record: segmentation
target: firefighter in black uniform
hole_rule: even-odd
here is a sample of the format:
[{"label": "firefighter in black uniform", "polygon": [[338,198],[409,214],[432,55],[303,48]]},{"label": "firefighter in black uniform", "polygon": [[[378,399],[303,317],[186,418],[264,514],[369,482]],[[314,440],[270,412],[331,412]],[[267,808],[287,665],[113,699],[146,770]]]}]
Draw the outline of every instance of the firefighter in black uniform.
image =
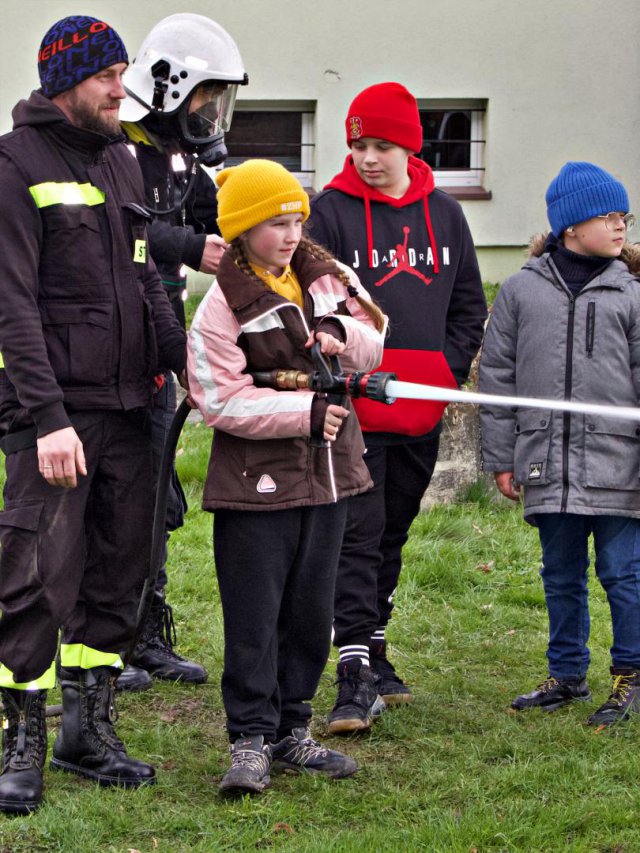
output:
[{"label": "firefighter in black uniform", "polygon": [[[248,83],[237,45],[225,30],[209,18],[197,14],[181,13],[164,18],[149,32],[126,76],[125,87],[129,96],[121,107],[121,125],[141,166],[145,188],[150,250],[177,316],[184,327],[185,320],[183,299],[186,295],[186,267],[214,275],[226,244],[218,234],[215,185],[202,166],[215,166],[225,159],[224,132],[229,128],[238,84]],[[116,683],[120,689],[141,690],[152,685],[152,677],[195,683],[207,681],[204,667],[179,655],[174,649],[175,633],[172,610],[165,597],[166,578],[166,557],[159,572],[154,598],[131,661]],[[158,389],[154,399],[152,423],[156,473],[164,443],[176,406],[176,383],[171,372],[158,377]],[[166,534],[183,524],[186,501],[174,468],[167,515]]]}]

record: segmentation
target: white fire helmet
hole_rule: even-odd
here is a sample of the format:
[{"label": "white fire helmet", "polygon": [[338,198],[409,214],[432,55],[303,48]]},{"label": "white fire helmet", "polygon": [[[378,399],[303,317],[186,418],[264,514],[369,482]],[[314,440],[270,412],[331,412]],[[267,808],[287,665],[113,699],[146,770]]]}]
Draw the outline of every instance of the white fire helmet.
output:
[{"label": "white fire helmet", "polygon": [[[169,116],[175,114],[200,85],[198,101],[202,105],[197,109],[202,119],[212,123],[207,134],[214,134],[228,130],[235,101],[237,86],[248,84],[248,78],[236,43],[223,27],[205,16],[189,13],[177,13],[164,18],[151,30],[143,42],[135,59],[125,74],[124,83],[128,96],[121,104],[120,117],[121,121],[137,122],[150,113]],[[223,84],[218,86],[203,86],[213,81]]]}]

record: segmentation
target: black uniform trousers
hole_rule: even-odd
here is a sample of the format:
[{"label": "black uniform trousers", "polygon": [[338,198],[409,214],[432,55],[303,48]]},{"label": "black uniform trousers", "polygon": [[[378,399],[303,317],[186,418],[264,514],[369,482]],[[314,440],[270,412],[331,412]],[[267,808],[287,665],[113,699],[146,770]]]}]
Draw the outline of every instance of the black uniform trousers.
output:
[{"label": "black uniform trousers", "polygon": [[335,579],[346,514],[346,500],[334,504],[270,511],[216,510],[214,522],[214,552],[224,620],[225,648],[222,694],[227,717],[227,727],[231,741],[241,736],[263,735],[268,743],[281,738],[295,727],[308,725],[312,712],[309,702],[315,693],[329,653]]},{"label": "black uniform trousers", "polygon": [[348,513],[336,584],[334,623],[334,643],[337,647],[354,644],[369,646],[374,630],[387,626],[393,607],[392,601],[402,567],[401,551],[408,538],[409,529],[420,509],[420,502],[431,479],[438,455],[440,430],[436,428],[425,440],[400,444],[380,445],[368,444],[364,458],[374,484],[371,490],[348,499]]},{"label": "black uniform trousers", "polygon": [[152,461],[147,412],[92,411],[73,415],[74,425],[83,445],[89,475],[78,477],[78,487],[71,489],[48,485],[39,472],[36,447],[9,454],[6,460],[5,510],[0,514],[0,611],[0,662],[10,669],[16,682],[34,681],[49,668],[56,655],[59,628],[64,625],[62,643],[82,645],[106,653],[118,653],[129,644],[135,625],[139,593],[149,566],[153,497]]}]

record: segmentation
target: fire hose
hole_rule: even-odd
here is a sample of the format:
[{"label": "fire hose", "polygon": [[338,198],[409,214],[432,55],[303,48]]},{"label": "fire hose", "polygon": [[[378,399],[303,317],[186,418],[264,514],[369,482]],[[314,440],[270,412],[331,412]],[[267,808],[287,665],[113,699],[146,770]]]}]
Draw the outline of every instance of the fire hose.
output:
[{"label": "fire hose", "polygon": [[[535,408],[558,411],[599,415],[640,422],[640,408],[609,405],[590,402],[498,395],[399,381],[395,372],[361,372],[343,373],[338,356],[327,357],[322,354],[319,344],[315,343],[310,351],[316,368],[310,372],[285,368],[251,373],[254,383],[259,387],[268,387],[278,390],[296,390],[305,389],[337,397],[365,398],[389,405],[400,399],[407,399],[474,404],[512,408]],[[138,609],[135,632],[124,659],[129,660],[138,641],[153,598],[157,577],[164,557],[166,511],[175,453],[180,435],[191,408],[185,398],[176,411],[164,445],[156,490],[149,575],[145,581]],[[52,716],[61,713],[61,705],[47,707],[47,715]]]}]

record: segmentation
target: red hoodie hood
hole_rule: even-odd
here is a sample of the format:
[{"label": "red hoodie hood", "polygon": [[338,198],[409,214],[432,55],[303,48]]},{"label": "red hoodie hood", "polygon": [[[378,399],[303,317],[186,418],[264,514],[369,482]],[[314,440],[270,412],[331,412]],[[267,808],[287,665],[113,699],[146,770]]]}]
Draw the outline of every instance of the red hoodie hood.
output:
[{"label": "red hoodie hood", "polygon": [[335,189],[364,200],[367,238],[367,250],[369,267],[373,267],[372,251],[373,247],[373,237],[370,205],[372,201],[386,204],[398,208],[406,206],[422,199],[424,207],[425,221],[434,259],[434,274],[439,273],[438,256],[429,210],[428,197],[436,187],[432,170],[425,162],[413,156],[409,156],[408,173],[411,183],[405,194],[400,198],[393,198],[368,185],[359,175],[354,165],[352,155],[347,156],[342,170],[323,189]]}]

